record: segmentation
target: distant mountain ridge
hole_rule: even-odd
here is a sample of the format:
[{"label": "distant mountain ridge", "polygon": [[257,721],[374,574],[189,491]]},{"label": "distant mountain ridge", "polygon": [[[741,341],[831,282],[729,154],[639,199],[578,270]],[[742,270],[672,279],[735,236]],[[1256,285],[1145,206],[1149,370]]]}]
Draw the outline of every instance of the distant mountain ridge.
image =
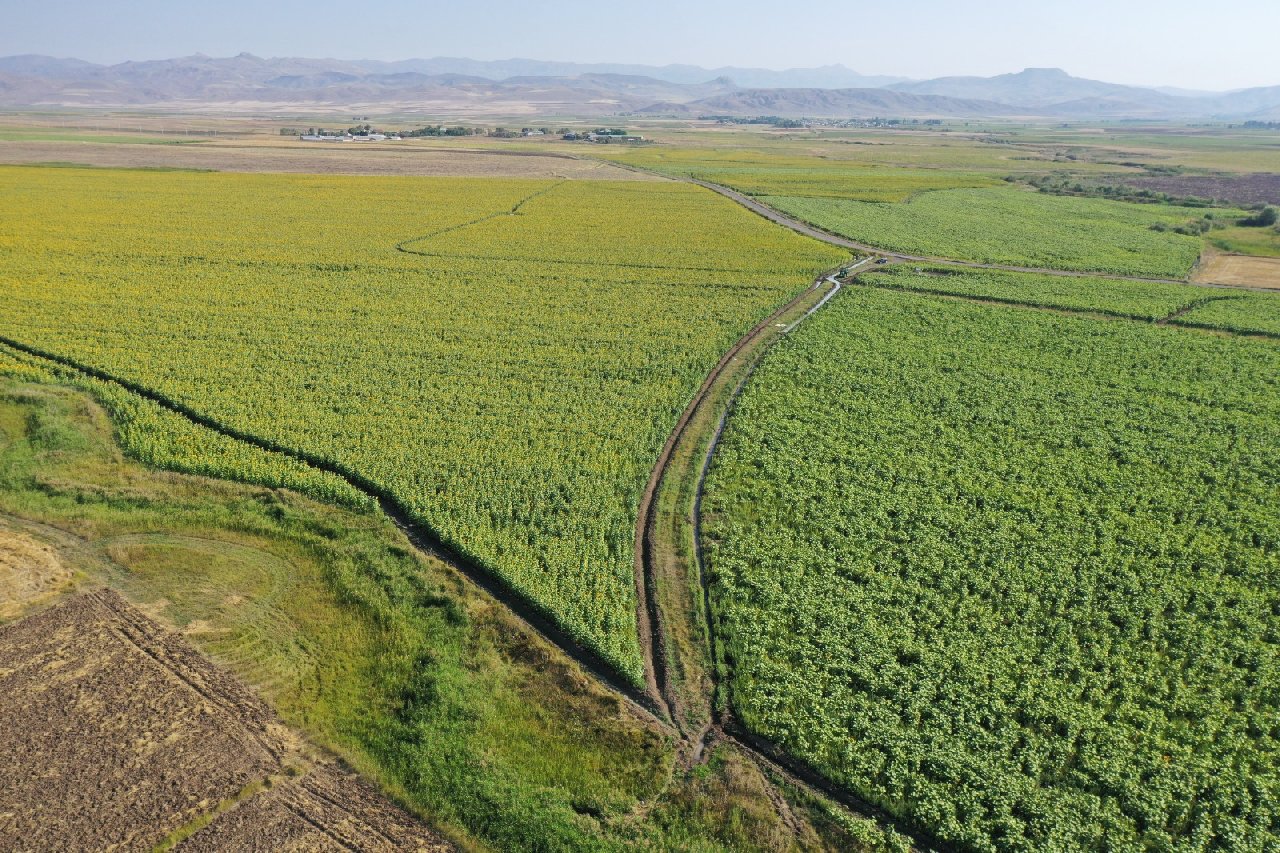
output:
[{"label": "distant mountain ridge", "polygon": [[682,104],[657,103],[638,111],[650,115],[695,116],[699,115],[804,117],[817,118],[916,116],[934,118],[1026,117],[1037,116],[1038,112],[985,100],[897,92],[887,89],[860,88],[846,89],[777,88],[773,89],[739,89]]},{"label": "distant mountain ridge", "polygon": [[662,66],[610,63],[582,63],[519,59],[489,61],[440,57],[431,59],[412,59],[392,62],[361,60],[352,62],[372,72],[409,71],[433,75],[453,73],[487,78],[496,81],[528,77],[568,77],[586,74],[611,74],[646,77],[677,84],[698,84],[717,79],[727,79],[740,86],[758,88],[793,87],[834,88],[876,88],[904,81],[909,78],[879,75],[864,75],[838,64],[819,67],[781,70],[737,67],[706,68],[692,65],[673,64]]},{"label": "distant mountain ridge", "polygon": [[1280,106],[1280,86],[1239,90],[1227,93],[1199,93],[1167,88],[1163,90],[1115,84],[1074,77],[1058,68],[1028,68],[1020,72],[989,77],[948,77],[891,84],[886,88],[905,93],[985,100],[1011,106],[1030,107],[1050,114],[1068,117],[1196,118],[1261,118],[1271,114]]},{"label": "distant mountain ridge", "polygon": [[0,57],[0,105],[8,107],[57,106],[147,106],[184,109],[212,105],[260,104],[274,108],[301,107],[405,110],[434,115],[614,115],[622,113],[689,116],[704,114],[828,118],[901,117],[1038,117],[1072,119],[1233,120],[1280,118],[1280,85],[1220,93],[1136,87],[1074,77],[1059,68],[1036,68],[990,77],[946,77],[920,81],[862,74],[838,64],[778,71],[756,68],[559,62],[524,59],[490,61],[446,57],[397,61],[259,57],[243,52],[233,57],[195,56],[100,65],[76,59],[33,55]]}]

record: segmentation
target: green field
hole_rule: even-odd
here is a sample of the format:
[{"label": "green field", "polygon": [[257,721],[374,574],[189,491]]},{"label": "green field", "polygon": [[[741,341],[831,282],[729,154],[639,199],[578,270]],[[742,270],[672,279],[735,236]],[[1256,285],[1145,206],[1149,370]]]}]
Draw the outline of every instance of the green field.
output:
[{"label": "green field", "polygon": [[1144,206],[1093,199],[1058,197],[1010,189],[955,190],[926,193],[905,204],[877,204],[855,201],[793,197],[767,197],[762,200],[778,209],[830,231],[879,248],[916,255],[1019,266],[1172,278],[1185,277],[1200,255],[1200,238],[1150,230],[1155,223],[1182,224],[1195,212],[1179,208]]},{"label": "green field", "polygon": [[1280,294],[1228,291],[1229,297],[1217,299],[1174,319],[1173,323],[1248,334],[1259,334],[1280,337]]},{"label": "green field", "polygon": [[731,705],[746,725],[778,741],[861,795],[966,850],[1146,849],[1155,850],[1273,849],[1280,805],[1280,521],[1280,350],[1272,343],[1120,320],[1082,318],[853,286],[773,350],[738,401],[714,461],[703,507],[716,616],[730,672]]},{"label": "green field", "polygon": [[[844,255],[775,227],[705,190],[679,184],[158,173],[96,170],[0,169],[7,205],[0,217],[0,257],[6,300],[0,335],[137,382],[224,425],[335,465],[384,492],[443,539],[496,573],[633,681],[641,678],[633,571],[633,529],[638,495],[677,415],[721,353],[753,323]],[[231,456],[195,443],[171,443],[159,452],[188,469],[278,484],[285,473],[246,470]],[[124,433],[144,458],[156,439],[143,429]]]},{"label": "green field", "polygon": [[[1273,230],[1235,226],[1243,211],[1219,208],[1203,237],[1173,233],[1206,210],[1032,192],[1029,177],[1278,169],[1276,137],[1217,129],[951,122],[945,127],[767,129],[670,121],[644,146],[468,139],[484,153],[567,153],[730,186],[807,222],[877,248],[932,259],[865,266],[830,302],[787,333],[803,302],[727,362],[679,440],[655,504],[646,576],[673,725],[645,716],[439,559],[411,545],[369,494],[382,498],[641,688],[647,663],[637,618],[636,505],[678,418],[720,359],[749,328],[849,256],[687,182],[262,174],[0,165],[0,529],[45,537],[76,565],[75,583],[111,585],[259,691],[294,729],[334,753],[470,850],[905,850],[905,831],[964,850],[1273,851],[1280,827],[1280,294],[1115,277],[1185,279],[1206,242],[1257,254],[1275,253]],[[897,820],[876,825],[791,782],[748,753],[743,727]],[[3,141],[175,143],[181,140],[20,129],[0,131]],[[1084,273],[1070,276],[967,268],[946,259]],[[253,127],[236,148],[252,161]],[[726,709],[725,731],[702,729]]]},{"label": "green field", "polygon": [[916,267],[905,265],[895,266],[862,274],[857,282],[878,287],[951,295],[1035,307],[1091,312],[1154,321],[1167,317],[1208,297],[1223,297],[1222,292],[1182,284],[1143,282],[1092,277],[1072,277],[941,266]]},{"label": "green field", "polygon": [[871,202],[903,201],[918,193],[942,189],[990,187],[1001,183],[997,177],[976,172],[956,172],[933,168],[913,168],[853,162],[834,156],[815,156],[796,145],[762,150],[758,148],[690,148],[646,147],[611,155],[611,159],[673,176],[695,178],[729,186],[752,195],[775,195],[854,199]]},{"label": "green field", "polygon": [[1210,233],[1209,240],[1216,247],[1227,252],[1264,257],[1280,257],[1280,228],[1275,227],[1267,228],[1230,226]]},{"label": "green field", "polygon": [[[290,492],[156,471],[123,457],[112,436],[113,422],[84,394],[58,383],[46,368],[0,347],[0,545],[11,535],[33,539],[58,556],[80,587],[109,584],[249,684],[311,742],[341,757],[468,850],[654,850],[901,849],[869,822],[850,820],[788,785],[781,789],[799,823],[789,828],[774,811],[764,777],[735,750],[718,747],[696,775],[673,768],[669,742],[507,614],[506,608],[470,587],[439,562],[414,553],[391,523],[376,512],[333,507]],[[191,441],[218,444],[218,435],[188,423]],[[273,454],[244,448],[268,468]]]}]

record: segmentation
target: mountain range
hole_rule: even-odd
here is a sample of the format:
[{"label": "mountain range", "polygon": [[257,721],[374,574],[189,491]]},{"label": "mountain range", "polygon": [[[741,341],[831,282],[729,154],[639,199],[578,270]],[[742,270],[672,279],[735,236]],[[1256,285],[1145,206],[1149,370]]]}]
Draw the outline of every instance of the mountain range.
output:
[{"label": "mountain range", "polygon": [[194,109],[214,106],[271,109],[352,109],[418,112],[430,115],[614,115],[624,113],[683,116],[713,115],[831,118],[894,117],[1004,117],[1080,119],[1217,120],[1280,120],[1280,85],[1220,93],[1135,87],[1075,77],[1060,69],[1033,68],[992,77],[945,77],[927,80],[865,75],[839,65],[778,71],[756,68],[556,62],[522,59],[484,61],[461,58],[408,59],[403,61],[267,58],[246,54],[219,59],[202,55],[106,65],[39,55],[0,57],[0,106],[143,107]]}]

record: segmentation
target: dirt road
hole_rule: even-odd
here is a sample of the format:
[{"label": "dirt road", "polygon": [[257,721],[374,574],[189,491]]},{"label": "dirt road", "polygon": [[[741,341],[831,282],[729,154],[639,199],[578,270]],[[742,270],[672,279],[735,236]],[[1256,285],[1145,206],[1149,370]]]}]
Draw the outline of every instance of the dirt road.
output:
[{"label": "dirt road", "polygon": [[1117,275],[1103,272],[1073,271],[984,263],[901,253],[870,246],[818,228],[785,214],[733,189],[695,178],[688,178],[687,181],[715,192],[732,200],[773,222],[801,234],[826,243],[853,251],[900,261],[945,265],[965,268],[1027,273],[1068,278],[1100,278],[1153,283],[1173,283],[1199,287],[1241,289],[1259,289],[1258,286],[1220,282]]}]

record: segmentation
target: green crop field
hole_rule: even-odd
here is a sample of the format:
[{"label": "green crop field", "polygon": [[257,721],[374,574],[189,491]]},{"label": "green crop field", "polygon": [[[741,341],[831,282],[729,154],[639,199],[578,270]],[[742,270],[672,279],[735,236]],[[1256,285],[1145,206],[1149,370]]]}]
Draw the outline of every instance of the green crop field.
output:
[{"label": "green crop field", "polygon": [[1028,306],[1091,312],[1154,321],[1167,317],[1206,298],[1225,298],[1222,292],[1176,283],[1141,282],[1093,277],[1072,277],[941,266],[915,267],[899,265],[861,275],[857,281],[872,286],[950,295]]},{"label": "green crop field", "polygon": [[737,403],[716,456],[703,507],[715,611],[729,669],[731,703],[743,723],[784,745],[863,797],[966,850],[1146,849],[1151,850],[1273,850],[1280,826],[1280,519],[1280,350],[1275,343],[1115,319],[1092,319],[852,286],[771,352]]},{"label": "green crop field", "polygon": [[1228,295],[1198,307],[1173,320],[1174,323],[1249,334],[1260,334],[1280,337],[1280,294],[1227,291]]},{"label": "green crop field", "polygon": [[1094,199],[1059,197],[1002,188],[983,190],[954,190],[925,193],[904,204],[877,204],[855,201],[793,197],[765,197],[763,202],[823,228],[882,249],[924,256],[1020,266],[1173,278],[1185,277],[1200,255],[1201,240],[1195,237],[1151,230],[1152,224],[1182,224],[1194,213],[1181,208],[1142,206]]},{"label": "green crop field", "polygon": [[[1280,823],[1280,294],[1184,283],[1205,244],[1268,255],[1273,231],[1237,225],[1246,212],[1086,197],[1073,180],[1273,168],[1275,138],[1228,129],[992,122],[799,128],[635,119],[651,145],[587,145],[546,138],[407,141],[398,156],[465,149],[518,170],[528,153],[602,160],[728,186],[837,235],[923,260],[869,266],[794,328],[819,289],[718,364],[742,334],[850,253],[804,237],[688,181],[276,174],[0,165],[0,528],[46,533],[74,560],[73,584],[107,584],[189,636],[201,652],[253,685],[305,739],[336,754],[471,850],[883,850],[938,842],[958,850],[1275,850]],[[508,611],[525,600],[654,702],[630,703],[573,648],[558,651]],[[406,516],[509,590],[494,598],[403,534],[377,500]],[[180,139],[13,127],[0,143],[136,142],[138,159]],[[276,123],[235,120],[237,158],[281,147]],[[651,503],[641,575],[634,546],[641,496],[669,437],[673,452]],[[802,791],[762,755],[801,762],[826,779]],[[1045,269],[1028,273],[962,266],[960,261]],[[395,153],[389,146],[354,146],[372,161]],[[1048,173],[1059,196],[1025,186]]]},{"label": "green crop field", "polygon": [[[902,850],[867,821],[832,822],[822,807],[789,787],[783,792],[806,828],[796,834],[770,808],[759,772],[731,749],[717,748],[695,778],[672,772],[669,744],[647,721],[621,711],[613,695],[587,682],[548,644],[530,635],[501,605],[462,582],[438,561],[412,551],[389,520],[376,511],[339,508],[288,492],[155,470],[123,457],[111,431],[123,423],[117,411],[111,418],[39,362],[0,347],[0,589],[0,623],[6,623],[24,596],[10,584],[14,538],[37,542],[71,574],[64,586],[110,585],[257,690],[289,725],[350,764],[458,841],[464,850],[624,850],[777,851],[773,838],[799,835],[802,849]],[[184,424],[188,440],[217,446],[221,437],[174,415],[160,414]],[[247,446],[241,451],[270,469],[272,454]]]},{"label": "green crop field", "polygon": [[636,149],[616,154],[609,152],[611,159],[674,176],[686,176],[730,186],[752,195],[774,195],[856,199],[871,202],[903,201],[920,192],[943,189],[989,187],[1000,183],[999,179],[988,174],[947,171],[935,168],[910,168],[854,162],[831,156],[814,156],[795,145],[774,150],[743,148],[706,149],[657,147]]},{"label": "green crop field", "polygon": [[[633,572],[633,529],[638,495],[678,414],[720,354],[757,320],[843,254],[776,228],[708,191],[677,184],[156,173],[99,170],[4,168],[0,180],[8,204],[0,215],[0,260],[6,297],[0,335],[137,383],[232,428],[338,466],[393,497],[408,513],[506,581],[632,680],[641,679]],[[307,485],[305,472],[245,470],[234,452],[139,428],[121,431],[134,451],[186,469],[266,482]],[[331,478],[319,487],[324,495],[353,501]]]}]

